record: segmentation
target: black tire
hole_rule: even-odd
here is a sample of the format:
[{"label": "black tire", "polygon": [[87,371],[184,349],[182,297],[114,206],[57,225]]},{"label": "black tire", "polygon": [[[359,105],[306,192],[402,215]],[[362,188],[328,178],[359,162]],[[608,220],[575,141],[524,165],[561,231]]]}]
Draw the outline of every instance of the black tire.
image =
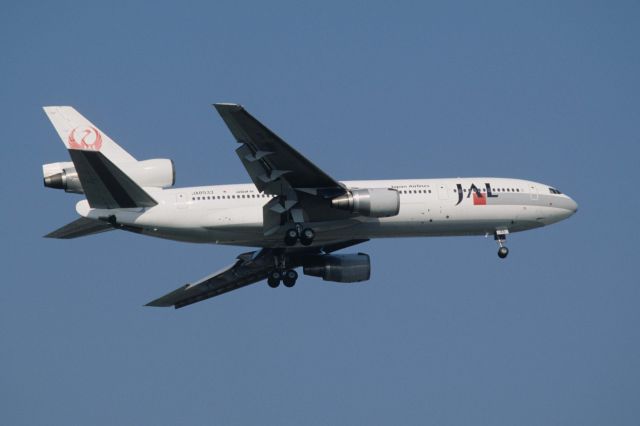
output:
[{"label": "black tire", "polygon": [[499,248],[498,253],[499,258],[503,259],[506,258],[509,252],[508,248],[503,246]]},{"label": "black tire", "polygon": [[285,286],[290,288],[294,286],[297,280],[298,276],[297,272],[295,270],[291,269],[291,270],[286,271],[283,277],[283,283]]},{"label": "black tire", "polygon": [[281,272],[277,270],[275,270],[270,273],[267,280],[268,284],[271,288],[277,288],[279,285],[283,277]]},{"label": "black tire", "polygon": [[292,229],[290,229],[286,231],[284,241],[287,246],[291,246],[295,245],[298,239],[298,234],[296,229],[290,228]]},{"label": "black tire", "polygon": [[302,231],[302,235],[300,236],[300,240],[302,245],[307,246],[311,245],[315,237],[315,232],[310,228],[306,228]]}]

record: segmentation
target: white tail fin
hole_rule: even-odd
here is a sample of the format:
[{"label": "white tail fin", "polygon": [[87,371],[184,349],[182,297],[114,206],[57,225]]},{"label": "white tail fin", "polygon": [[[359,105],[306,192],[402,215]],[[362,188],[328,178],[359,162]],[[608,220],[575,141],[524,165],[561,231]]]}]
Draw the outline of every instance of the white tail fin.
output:
[{"label": "white tail fin", "polygon": [[137,160],[104,133],[72,107],[68,106],[49,106],[43,108],[48,117],[67,149],[72,150],[99,151],[115,165],[120,165],[135,162]]}]

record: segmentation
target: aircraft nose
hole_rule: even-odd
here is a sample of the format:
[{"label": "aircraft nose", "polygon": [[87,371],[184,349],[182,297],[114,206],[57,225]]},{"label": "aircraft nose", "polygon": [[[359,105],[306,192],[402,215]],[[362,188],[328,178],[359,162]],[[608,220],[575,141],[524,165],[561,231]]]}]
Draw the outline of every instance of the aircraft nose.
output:
[{"label": "aircraft nose", "polygon": [[568,197],[568,201],[569,201],[567,208],[571,211],[571,214],[575,214],[576,213],[578,209],[578,205],[572,198]]}]

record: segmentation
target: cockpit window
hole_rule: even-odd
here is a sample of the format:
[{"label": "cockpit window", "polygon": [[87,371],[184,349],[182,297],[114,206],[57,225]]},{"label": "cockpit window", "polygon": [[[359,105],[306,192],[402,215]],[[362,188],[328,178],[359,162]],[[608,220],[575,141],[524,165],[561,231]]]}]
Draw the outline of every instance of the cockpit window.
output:
[{"label": "cockpit window", "polygon": [[549,189],[550,193],[555,194],[562,194],[562,192],[554,188],[549,187]]}]

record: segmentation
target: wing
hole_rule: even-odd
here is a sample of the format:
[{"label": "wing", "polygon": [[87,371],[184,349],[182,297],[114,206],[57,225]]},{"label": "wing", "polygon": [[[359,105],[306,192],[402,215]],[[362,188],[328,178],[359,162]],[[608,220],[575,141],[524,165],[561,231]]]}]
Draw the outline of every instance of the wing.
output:
[{"label": "wing", "polygon": [[265,279],[268,273],[273,267],[273,257],[268,248],[260,251],[241,254],[234,263],[209,276],[204,278],[193,284],[187,284],[147,304],[146,306],[163,307],[173,306],[177,309],[245,286]]},{"label": "wing", "polygon": [[234,104],[214,104],[234,137],[241,145],[236,152],[258,190],[278,196],[264,206],[263,211],[264,234],[270,235],[280,230],[283,224],[292,223],[338,221],[352,218],[352,214],[331,208],[330,199],[345,193],[347,189],[298,152],[247,112],[242,106]]},{"label": "wing", "polygon": [[270,271],[274,269],[276,256],[286,256],[289,267],[294,268],[304,265],[304,255],[323,252],[329,253],[364,242],[369,240],[346,240],[328,244],[323,247],[311,248],[273,249],[267,248],[257,251],[240,254],[234,263],[192,284],[187,284],[159,298],[150,302],[145,306],[162,307],[169,307],[173,306],[178,309],[243,287],[266,279]]},{"label": "wing", "polygon": [[243,144],[236,151],[254,183],[259,190],[278,195],[283,194],[282,185],[299,190],[306,190],[314,193],[319,189],[330,191],[345,192],[343,186],[290,146],[246,111],[242,106],[235,104],[216,104],[214,105],[238,143]]}]

